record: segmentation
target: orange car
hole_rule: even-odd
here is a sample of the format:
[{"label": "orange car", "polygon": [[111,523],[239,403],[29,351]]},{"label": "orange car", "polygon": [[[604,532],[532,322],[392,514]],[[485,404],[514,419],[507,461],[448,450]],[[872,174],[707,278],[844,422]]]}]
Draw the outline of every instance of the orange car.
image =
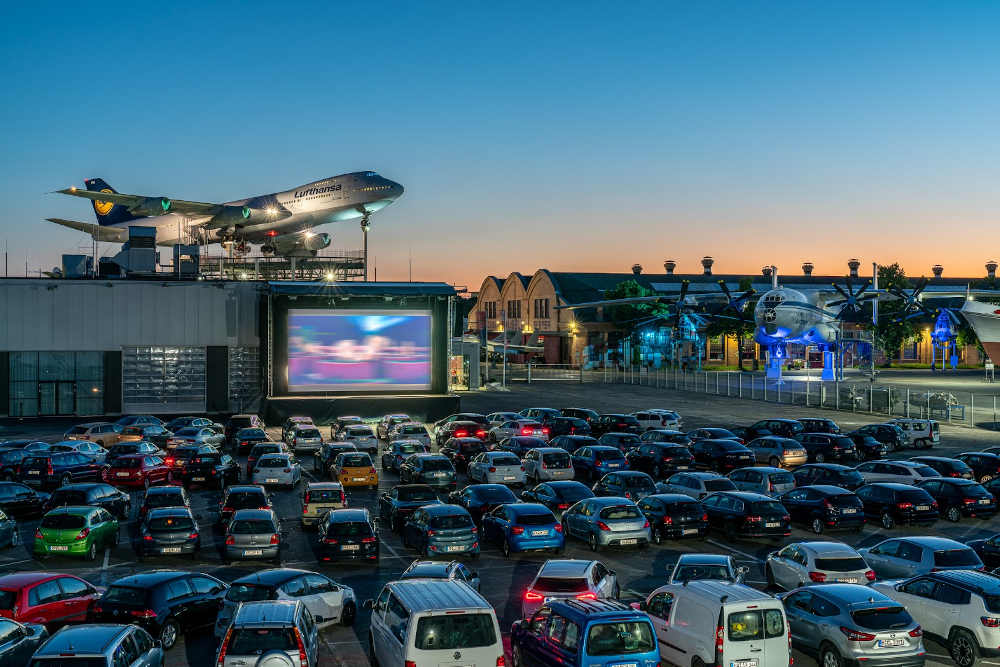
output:
[{"label": "orange car", "polygon": [[338,455],[330,467],[331,478],[339,482],[345,487],[367,486],[372,489],[377,488],[379,480],[378,474],[368,453],[360,452],[346,452]]}]

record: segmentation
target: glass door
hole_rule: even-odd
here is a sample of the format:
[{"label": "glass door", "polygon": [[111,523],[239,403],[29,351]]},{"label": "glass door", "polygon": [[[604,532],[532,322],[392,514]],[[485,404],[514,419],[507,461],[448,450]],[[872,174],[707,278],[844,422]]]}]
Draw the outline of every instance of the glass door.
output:
[{"label": "glass door", "polygon": [[57,383],[57,414],[62,415],[70,415],[75,414],[75,383],[63,381]]},{"label": "glass door", "polygon": [[38,382],[38,396],[39,400],[38,411],[38,415],[43,416],[56,414],[56,382]]}]

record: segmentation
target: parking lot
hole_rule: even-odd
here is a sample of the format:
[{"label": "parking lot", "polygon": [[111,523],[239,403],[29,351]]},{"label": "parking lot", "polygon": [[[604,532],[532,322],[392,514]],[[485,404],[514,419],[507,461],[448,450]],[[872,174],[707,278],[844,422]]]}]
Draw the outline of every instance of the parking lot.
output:
[{"label": "parking lot", "polygon": [[[879,420],[871,417],[673,392],[645,387],[549,383],[514,387],[511,391],[464,394],[461,409],[482,413],[535,406],[558,407],[581,406],[603,411],[629,411],[655,407],[675,409],[683,416],[685,430],[698,427],[747,424],[765,417],[796,417],[819,415],[833,418],[846,429]],[[124,524],[121,543],[93,564],[54,557],[40,564],[24,546],[0,553],[2,571],[31,570],[71,571],[101,586],[130,573],[157,567],[195,569],[229,581],[268,564],[244,563],[225,565],[219,552],[220,532],[207,529],[218,520],[218,491],[193,491],[191,503],[202,527],[203,547],[198,562],[183,558],[164,558],[137,564],[126,533],[134,537],[135,519]],[[377,566],[319,563],[315,553],[313,533],[302,530],[297,520],[301,510],[298,491],[275,491],[275,507],[282,520],[287,545],[283,552],[283,566],[321,571],[354,589],[359,600],[375,597],[383,584],[393,579],[417,556],[386,528],[381,531],[381,557]],[[596,556],[618,573],[624,602],[638,600],[660,584],[680,553],[691,552],[731,553],[750,570],[747,583],[764,588],[762,559],[779,544],[763,540],[726,541],[719,534],[707,538],[668,543],[641,551],[604,551]],[[524,554],[505,559],[496,546],[490,545],[471,566],[480,573],[482,593],[494,606],[505,632],[518,617],[521,594],[547,554]],[[966,519],[956,524],[941,520],[929,531],[899,527],[888,531],[869,524],[862,532],[831,535],[855,547],[872,545],[888,536],[917,532],[943,535],[963,542],[999,532],[997,520]],[[368,612],[361,610],[353,628],[334,627],[322,632],[319,665],[366,665]],[[216,645],[209,631],[183,639],[168,653],[166,665],[211,665]],[[941,446],[930,453],[946,455],[998,443],[996,433],[943,426]],[[57,441],[67,424],[25,423],[18,436]],[[377,491],[349,491],[349,504],[376,510]],[[928,640],[929,664],[952,664],[943,647]],[[584,543],[568,542],[564,557],[595,558]],[[22,543],[30,545],[38,521],[23,521],[19,527]],[[813,538],[813,534],[796,527],[782,543]],[[392,473],[380,475],[380,493],[399,482]],[[301,460],[306,479],[315,479],[311,457]],[[796,653],[796,664],[816,664],[811,659]],[[911,454],[899,451],[890,457],[903,459]],[[133,492],[133,507],[138,507],[140,493]],[[281,429],[270,429],[277,440]],[[459,489],[466,483],[463,475],[459,480]],[[982,662],[1000,665],[1000,660]]]}]

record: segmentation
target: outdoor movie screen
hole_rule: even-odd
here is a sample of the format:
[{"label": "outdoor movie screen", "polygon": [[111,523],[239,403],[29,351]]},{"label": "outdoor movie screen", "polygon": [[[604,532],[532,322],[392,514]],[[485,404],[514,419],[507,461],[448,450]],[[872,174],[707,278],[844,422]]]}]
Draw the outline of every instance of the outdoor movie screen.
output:
[{"label": "outdoor movie screen", "polygon": [[431,315],[429,311],[398,311],[295,309],[288,312],[288,358],[287,376],[289,392],[360,390],[429,390],[431,386]]}]

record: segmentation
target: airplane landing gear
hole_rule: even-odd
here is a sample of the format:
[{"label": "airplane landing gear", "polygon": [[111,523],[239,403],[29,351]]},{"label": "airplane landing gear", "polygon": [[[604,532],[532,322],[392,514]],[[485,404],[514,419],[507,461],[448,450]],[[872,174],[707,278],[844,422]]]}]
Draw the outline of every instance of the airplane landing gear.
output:
[{"label": "airplane landing gear", "polygon": [[242,254],[246,254],[249,252],[250,248],[249,244],[244,241],[240,241],[235,245],[234,250],[237,253]]},{"label": "airplane landing gear", "polygon": [[261,245],[261,252],[268,255],[273,254],[276,250],[274,246],[267,245],[263,245],[262,247]]}]

